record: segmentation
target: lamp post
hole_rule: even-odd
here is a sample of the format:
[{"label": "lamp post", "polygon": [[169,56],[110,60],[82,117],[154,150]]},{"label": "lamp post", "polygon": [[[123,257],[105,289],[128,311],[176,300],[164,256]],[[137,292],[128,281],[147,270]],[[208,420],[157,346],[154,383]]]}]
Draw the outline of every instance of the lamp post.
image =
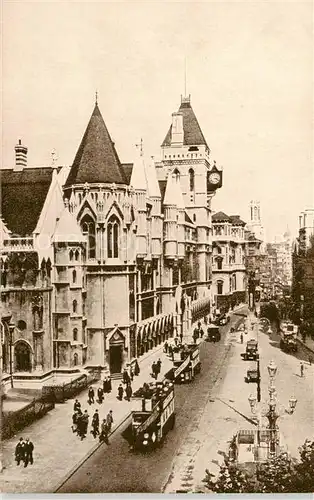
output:
[{"label": "lamp post", "polygon": [[13,338],[13,334],[15,327],[16,326],[12,323],[11,323],[8,325],[9,329],[9,344],[10,348],[9,355],[10,373],[10,378],[11,388],[15,387],[14,386],[13,381],[13,358],[12,354]]},{"label": "lamp post", "polygon": [[[276,375],[277,371],[277,367],[274,361],[270,361],[267,367],[269,375],[270,381],[268,389],[269,394],[268,411],[264,415],[268,420],[268,426],[270,437],[270,444],[269,448],[270,456],[272,457],[276,456],[276,452],[277,436],[278,428],[277,421],[280,416],[276,411],[276,398],[275,400],[276,389],[274,383],[274,379]],[[251,394],[248,399],[251,409],[252,413],[254,414],[258,413],[258,444],[260,444],[261,415],[260,405],[257,406],[258,398]],[[296,407],[297,401],[296,397],[290,397],[289,402],[289,409],[284,411],[290,415],[293,414]]]}]

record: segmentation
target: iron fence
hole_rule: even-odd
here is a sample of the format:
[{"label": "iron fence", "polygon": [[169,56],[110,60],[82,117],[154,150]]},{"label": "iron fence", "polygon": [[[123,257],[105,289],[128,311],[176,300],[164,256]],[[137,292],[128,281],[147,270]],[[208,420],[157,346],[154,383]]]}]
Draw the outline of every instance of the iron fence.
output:
[{"label": "iron fence", "polygon": [[20,409],[20,410],[4,413],[3,418],[1,433],[2,439],[7,439],[15,435],[15,434],[23,429],[34,421],[44,416],[45,414],[53,409],[55,405],[54,402],[48,400],[44,398],[35,399],[26,406]]}]

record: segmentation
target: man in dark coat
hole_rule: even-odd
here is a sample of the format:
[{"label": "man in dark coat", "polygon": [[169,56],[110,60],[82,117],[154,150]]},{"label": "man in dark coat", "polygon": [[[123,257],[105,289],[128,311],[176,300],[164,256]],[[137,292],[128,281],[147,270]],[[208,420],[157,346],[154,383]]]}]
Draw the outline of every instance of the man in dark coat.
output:
[{"label": "man in dark coat", "polygon": [[108,436],[109,432],[107,423],[105,419],[103,419],[103,421],[101,425],[101,432],[99,437],[99,441],[101,442],[105,442],[108,446],[109,444]]},{"label": "man in dark coat", "polygon": [[81,440],[83,440],[86,436],[88,428],[89,415],[88,414],[87,410],[85,410],[81,418],[82,422],[81,427],[82,431],[81,436]]},{"label": "man in dark coat", "polygon": [[24,461],[25,457],[25,443],[22,436],[16,446],[15,451],[15,460],[17,463],[18,466],[20,463],[20,461]]},{"label": "man in dark coat", "polygon": [[123,374],[123,383],[126,384],[130,383],[130,378],[128,373],[126,369],[124,369]]},{"label": "man in dark coat", "polygon": [[81,409],[81,403],[77,400],[79,399],[76,399],[74,405],[74,412],[79,411],[77,410]]},{"label": "man in dark coat", "polygon": [[90,387],[88,391],[88,403],[90,404],[94,403],[94,397],[95,395],[93,387]]},{"label": "man in dark coat", "polygon": [[123,388],[121,383],[118,388],[118,394],[117,399],[121,401],[122,401],[124,389],[123,391]]},{"label": "man in dark coat", "polygon": [[103,390],[100,386],[97,391],[98,399],[99,404],[102,404],[103,400]]},{"label": "man in dark coat", "polygon": [[156,364],[155,360],[152,364],[151,368],[152,372],[152,377],[155,378],[156,378]]},{"label": "man in dark coat", "polygon": [[158,375],[159,375],[161,371],[161,367],[162,363],[160,358],[159,358],[156,364],[157,369],[156,367],[157,376]]},{"label": "man in dark coat", "polygon": [[107,380],[108,382],[108,392],[110,393],[112,390],[112,386],[111,379],[110,375]]},{"label": "man in dark coat", "polygon": [[112,427],[113,421],[113,414],[112,410],[110,410],[107,415],[106,417],[106,421],[108,429],[108,432],[110,432]]},{"label": "man in dark coat", "polygon": [[132,367],[130,367],[130,378],[131,382],[133,382],[134,376],[134,372]]},{"label": "man in dark coat", "polygon": [[25,454],[24,463],[24,467],[28,467],[28,463],[33,464],[33,454],[34,446],[32,442],[27,437],[25,444]]},{"label": "man in dark coat", "polygon": [[91,432],[93,435],[95,439],[98,433],[99,435],[99,414],[97,408],[92,418],[92,422],[91,424],[92,428]]},{"label": "man in dark coat", "polygon": [[126,396],[126,400],[129,401],[130,401],[130,399],[132,395],[132,388],[130,383],[128,384],[127,385],[125,390]]},{"label": "man in dark coat", "polygon": [[140,372],[139,364],[138,363],[137,358],[135,361],[134,368],[134,372],[135,376],[138,376]]}]

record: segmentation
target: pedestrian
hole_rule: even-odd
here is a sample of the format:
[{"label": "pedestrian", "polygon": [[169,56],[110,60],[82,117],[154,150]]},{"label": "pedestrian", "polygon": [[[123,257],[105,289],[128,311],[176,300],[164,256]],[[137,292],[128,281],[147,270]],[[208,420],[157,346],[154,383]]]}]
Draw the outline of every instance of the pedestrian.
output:
[{"label": "pedestrian", "polygon": [[32,466],[33,462],[33,453],[34,447],[33,443],[28,439],[30,438],[26,438],[25,446],[24,463],[24,467],[27,467],[29,462]]},{"label": "pedestrian", "polygon": [[77,400],[79,399],[76,399],[74,405],[74,412],[79,411],[77,410],[81,409],[81,403]]},{"label": "pedestrian", "polygon": [[124,369],[123,374],[123,383],[127,385],[129,382],[130,384],[130,378],[128,373],[126,369]]},{"label": "pedestrian", "polygon": [[241,344],[243,344],[243,333],[241,330],[240,337]]},{"label": "pedestrian", "polygon": [[134,372],[132,367],[130,367],[130,378],[131,382],[133,382],[134,376]]},{"label": "pedestrian", "polygon": [[113,424],[113,414],[112,410],[110,410],[107,415],[106,417],[106,421],[108,429],[109,433],[110,432]]},{"label": "pedestrian", "polygon": [[102,404],[103,400],[103,390],[100,386],[97,391],[98,400],[99,404]]},{"label": "pedestrian", "polygon": [[166,341],[164,345],[164,349],[163,349],[166,354],[168,353],[168,342]]},{"label": "pedestrian", "polygon": [[95,395],[93,387],[90,387],[88,391],[88,402],[91,406],[92,403],[94,403],[94,397]]},{"label": "pedestrian", "polygon": [[313,360],[313,359],[311,355],[309,357],[309,363],[311,367]]},{"label": "pedestrian", "polygon": [[156,364],[157,366],[157,374],[159,375],[161,371],[161,367],[162,363],[161,359],[159,358]]},{"label": "pedestrian", "polygon": [[125,399],[130,402],[130,399],[132,395],[132,389],[131,384],[127,384],[125,391],[126,395],[126,398]]},{"label": "pedestrian", "polygon": [[92,428],[91,432],[95,439],[99,432],[99,415],[98,410],[97,408],[92,418],[92,422],[91,424]]},{"label": "pedestrian", "polygon": [[72,431],[73,433],[77,432],[78,423],[79,411],[75,411],[72,416]]},{"label": "pedestrian", "polygon": [[304,375],[304,366],[302,362],[300,362],[300,376],[303,377]]},{"label": "pedestrian", "polygon": [[193,339],[195,345],[198,338],[198,331],[196,327],[193,332]]},{"label": "pedestrian", "polygon": [[168,350],[170,357],[172,357],[173,351],[173,349],[171,345],[170,344]]},{"label": "pedestrian", "polygon": [[83,413],[81,412],[79,412],[77,416],[77,434],[79,438],[80,436],[82,440],[83,438],[83,433],[84,435],[83,429],[84,431]]},{"label": "pedestrian", "polygon": [[110,374],[107,379],[108,388],[108,392],[109,394],[112,390],[112,386]]},{"label": "pedestrian", "polygon": [[138,376],[140,372],[139,364],[138,363],[137,359],[135,359],[134,368],[134,372],[135,376]]},{"label": "pedestrian", "polygon": [[151,371],[152,369],[151,375],[153,378],[157,378],[156,375],[156,362],[154,361],[151,366]]},{"label": "pedestrian", "polygon": [[101,425],[101,434],[100,432],[99,441],[101,442],[105,442],[108,446],[109,442],[108,437],[109,432],[106,420],[104,418],[103,421]]},{"label": "pedestrian", "polygon": [[118,394],[117,399],[121,401],[122,401],[124,389],[123,390],[122,384],[119,384],[118,390]]},{"label": "pedestrian", "polygon": [[181,333],[179,337],[180,337],[180,342],[182,345],[183,339],[183,334]]},{"label": "pedestrian", "polygon": [[86,409],[81,417],[82,424],[81,425],[82,432],[81,433],[81,440],[83,440],[86,436],[88,430],[88,426],[89,416],[87,411]]},{"label": "pedestrian", "polygon": [[24,461],[25,455],[25,443],[23,439],[23,437],[22,436],[16,446],[15,451],[15,460],[17,463],[18,466],[20,463],[20,461]]}]

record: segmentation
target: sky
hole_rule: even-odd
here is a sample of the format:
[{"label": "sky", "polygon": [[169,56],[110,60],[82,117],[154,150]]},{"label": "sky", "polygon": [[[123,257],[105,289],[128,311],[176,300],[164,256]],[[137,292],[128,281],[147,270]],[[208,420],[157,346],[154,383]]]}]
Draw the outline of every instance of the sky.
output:
[{"label": "sky", "polygon": [[160,146],[171,122],[171,114],[179,108],[181,95],[185,93],[185,60],[186,64],[186,92],[191,95],[191,103],[211,151],[211,158],[223,167],[223,186],[213,199],[212,210],[236,214],[247,220],[250,200],[260,200],[262,221],[269,241],[289,228],[296,237],[299,212],[314,205],[313,143],[313,1],[171,2],[136,2],[8,1],[2,0],[2,167],[12,167],[14,163],[14,146],[19,138],[28,148],[28,165],[51,165],[51,152],[55,148],[59,165],[71,165],[94,106],[96,89],[100,109],[122,162],[133,162],[135,155],[135,146],[142,137],[145,155],[160,158]]}]

